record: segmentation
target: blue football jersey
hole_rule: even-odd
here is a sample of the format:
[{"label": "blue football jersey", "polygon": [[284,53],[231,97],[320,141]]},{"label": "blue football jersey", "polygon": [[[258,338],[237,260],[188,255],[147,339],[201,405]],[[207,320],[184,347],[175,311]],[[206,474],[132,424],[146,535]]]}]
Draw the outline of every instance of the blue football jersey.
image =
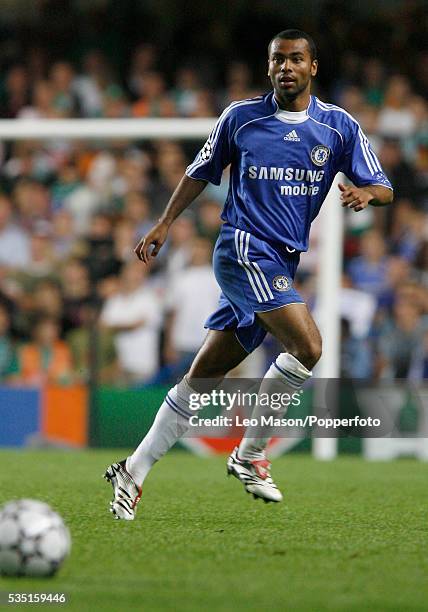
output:
[{"label": "blue football jersey", "polygon": [[307,110],[296,114],[282,111],[275,100],[274,92],[265,95],[232,103],[224,110],[204,145],[185,172],[192,179],[203,179],[219,186],[224,168],[230,164],[229,190],[222,214],[222,219],[232,225],[274,245],[282,246],[287,245],[300,251],[307,251],[310,226],[317,215],[337,173],[341,171],[357,186],[380,185],[393,189],[367,139],[356,120],[340,107],[322,102],[312,95]]}]

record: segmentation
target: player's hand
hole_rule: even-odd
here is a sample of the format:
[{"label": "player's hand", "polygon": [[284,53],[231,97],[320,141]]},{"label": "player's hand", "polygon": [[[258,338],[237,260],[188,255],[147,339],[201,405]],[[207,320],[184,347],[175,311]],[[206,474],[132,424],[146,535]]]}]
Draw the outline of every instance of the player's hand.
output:
[{"label": "player's hand", "polygon": [[370,200],[373,200],[373,195],[363,189],[351,186],[346,186],[340,183],[339,182],[338,186],[341,193],[342,207],[347,207],[352,209],[356,212],[360,211],[366,208],[369,204]]},{"label": "player's hand", "polygon": [[[140,240],[134,249],[134,251],[140,260],[147,264],[152,257],[156,257],[159,251],[166,239],[168,234],[169,226],[167,223],[160,221]],[[150,247],[154,245],[152,249]]]}]

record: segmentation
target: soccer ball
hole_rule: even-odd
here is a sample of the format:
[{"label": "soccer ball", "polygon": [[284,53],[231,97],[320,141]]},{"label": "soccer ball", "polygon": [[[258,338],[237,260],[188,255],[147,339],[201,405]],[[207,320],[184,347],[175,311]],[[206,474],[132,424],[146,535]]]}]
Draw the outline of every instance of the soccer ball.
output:
[{"label": "soccer ball", "polygon": [[45,503],[35,500],[24,499],[16,501],[11,501],[0,508],[0,575],[17,576],[53,576],[69,553],[71,546],[70,534],[61,517]]}]

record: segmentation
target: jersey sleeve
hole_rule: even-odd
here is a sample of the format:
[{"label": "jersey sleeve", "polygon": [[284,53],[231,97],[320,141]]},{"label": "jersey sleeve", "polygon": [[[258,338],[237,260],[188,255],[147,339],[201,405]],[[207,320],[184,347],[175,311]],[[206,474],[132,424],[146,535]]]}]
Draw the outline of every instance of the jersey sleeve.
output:
[{"label": "jersey sleeve", "polygon": [[353,121],[349,124],[345,140],[345,145],[342,162],[340,170],[358,187],[369,185],[380,185],[388,188],[392,190],[393,188],[370,144],[368,139],[361,129],[357,122]]},{"label": "jersey sleeve", "polygon": [[232,156],[233,122],[233,112],[231,107],[227,107],[216,123],[207,140],[196,156],[194,161],[186,169],[185,174],[191,178],[203,180],[213,183],[215,185],[220,185],[224,168],[230,164]]}]

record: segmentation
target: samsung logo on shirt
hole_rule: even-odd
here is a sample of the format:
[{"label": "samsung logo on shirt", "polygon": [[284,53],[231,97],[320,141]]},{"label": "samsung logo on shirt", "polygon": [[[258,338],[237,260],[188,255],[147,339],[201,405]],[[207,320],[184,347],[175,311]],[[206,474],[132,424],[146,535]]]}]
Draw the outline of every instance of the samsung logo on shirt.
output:
[{"label": "samsung logo on shirt", "polygon": [[288,181],[297,180],[295,181],[319,182],[323,179],[325,172],[324,170],[311,170],[286,167],[249,166],[248,171],[248,175],[250,179],[284,180]]}]

